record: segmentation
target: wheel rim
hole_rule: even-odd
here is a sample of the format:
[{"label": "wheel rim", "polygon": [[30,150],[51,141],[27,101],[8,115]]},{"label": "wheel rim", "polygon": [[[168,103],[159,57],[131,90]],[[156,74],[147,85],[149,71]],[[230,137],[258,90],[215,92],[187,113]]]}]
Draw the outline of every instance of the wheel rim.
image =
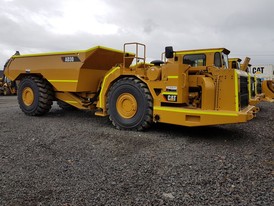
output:
[{"label": "wheel rim", "polygon": [[22,99],[25,105],[28,106],[32,105],[32,104],[34,101],[34,94],[33,90],[29,87],[27,87],[23,89],[22,95]]},{"label": "wheel rim", "polygon": [[116,106],[118,114],[124,118],[129,119],[133,117],[136,114],[137,110],[137,102],[134,96],[128,93],[124,93],[119,96],[116,103]]}]

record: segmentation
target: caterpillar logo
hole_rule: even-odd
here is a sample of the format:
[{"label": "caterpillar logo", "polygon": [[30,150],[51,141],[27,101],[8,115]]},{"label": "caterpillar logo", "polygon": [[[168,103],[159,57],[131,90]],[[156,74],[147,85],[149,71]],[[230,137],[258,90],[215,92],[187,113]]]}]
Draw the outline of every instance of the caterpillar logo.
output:
[{"label": "caterpillar logo", "polygon": [[164,96],[166,100],[166,101],[171,102],[177,102],[177,95],[168,94],[164,94]]},{"label": "caterpillar logo", "polygon": [[265,67],[253,67],[252,69],[252,73],[255,74],[263,74],[264,68]]}]

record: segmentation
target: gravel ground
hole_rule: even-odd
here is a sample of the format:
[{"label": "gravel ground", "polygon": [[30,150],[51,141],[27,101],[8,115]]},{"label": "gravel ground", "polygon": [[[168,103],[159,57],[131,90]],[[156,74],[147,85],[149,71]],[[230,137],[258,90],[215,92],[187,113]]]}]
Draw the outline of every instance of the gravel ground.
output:
[{"label": "gravel ground", "polygon": [[98,117],[89,111],[63,111],[55,104],[50,112],[42,117],[29,117],[23,114],[19,108],[15,97],[6,97],[0,96],[0,205],[54,205],[58,206],[91,205],[246,205],[272,205],[274,189],[273,183],[274,171],[273,149],[274,115],[274,103],[259,103],[261,109],[256,118],[247,123],[205,127],[191,128],[162,124],[157,124],[145,132],[138,132],[118,131],[112,126],[107,118]]}]

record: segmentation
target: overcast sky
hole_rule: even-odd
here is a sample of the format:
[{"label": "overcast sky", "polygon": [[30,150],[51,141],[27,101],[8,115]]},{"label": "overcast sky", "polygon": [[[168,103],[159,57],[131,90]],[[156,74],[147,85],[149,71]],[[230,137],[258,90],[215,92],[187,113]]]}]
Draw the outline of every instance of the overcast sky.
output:
[{"label": "overcast sky", "polygon": [[244,60],[245,56],[251,57],[251,64],[255,65],[262,64],[274,64],[274,0],[231,0],[227,1],[217,0],[131,0],[127,1],[121,0],[0,0],[0,63],[2,68],[7,59],[19,50],[21,54],[86,49],[95,46],[100,45],[122,50],[124,42],[138,41],[147,45],[147,55],[149,59],[158,59],[166,46],[173,46],[175,50],[179,50],[224,47],[230,50],[230,57],[239,57]]}]

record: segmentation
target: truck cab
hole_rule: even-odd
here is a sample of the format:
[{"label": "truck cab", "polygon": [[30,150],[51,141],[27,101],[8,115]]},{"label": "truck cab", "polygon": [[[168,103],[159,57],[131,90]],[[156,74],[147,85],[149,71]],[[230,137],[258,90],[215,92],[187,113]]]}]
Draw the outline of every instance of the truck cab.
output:
[{"label": "truck cab", "polygon": [[243,61],[239,58],[229,58],[229,68],[240,70],[241,70],[241,61]]}]

